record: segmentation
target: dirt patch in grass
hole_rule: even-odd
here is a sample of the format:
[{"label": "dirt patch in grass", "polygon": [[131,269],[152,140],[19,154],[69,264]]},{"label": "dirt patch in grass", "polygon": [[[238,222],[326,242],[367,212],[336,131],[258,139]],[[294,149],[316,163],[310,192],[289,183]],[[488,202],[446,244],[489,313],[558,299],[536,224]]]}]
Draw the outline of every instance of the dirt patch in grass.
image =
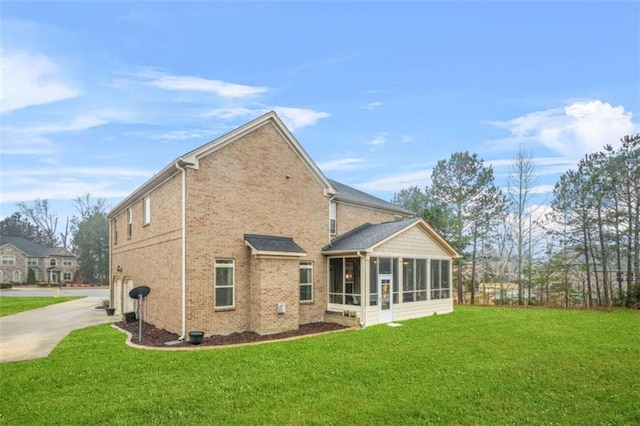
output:
[{"label": "dirt patch in grass", "polygon": [[[240,344],[283,339],[326,332],[339,330],[348,328],[339,324],[323,322],[312,323],[300,325],[298,329],[284,332],[266,335],[262,335],[248,331],[226,335],[216,335],[204,337],[200,346],[219,346]],[[163,329],[158,329],[154,325],[144,322],[143,326],[142,343],[138,342],[139,325],[138,321],[128,322],[122,321],[114,324],[118,327],[131,333],[133,337],[132,342],[140,345],[156,347],[167,347],[166,342],[174,342],[178,340],[179,335]],[[186,340],[176,345],[170,345],[174,347],[193,346]]]}]

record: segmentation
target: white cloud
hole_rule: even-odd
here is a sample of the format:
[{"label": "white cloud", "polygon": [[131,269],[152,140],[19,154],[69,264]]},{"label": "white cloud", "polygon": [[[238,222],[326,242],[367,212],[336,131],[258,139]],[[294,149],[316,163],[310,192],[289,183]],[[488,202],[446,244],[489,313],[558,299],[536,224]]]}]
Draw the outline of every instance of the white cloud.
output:
[{"label": "white cloud", "polygon": [[72,83],[65,81],[58,65],[50,58],[42,54],[16,51],[12,52],[1,51],[0,58],[2,65],[0,71],[0,79],[2,83],[2,89],[0,93],[0,112],[3,113],[32,106],[46,104],[76,97],[81,93]]},{"label": "white cloud", "polygon": [[493,142],[501,145],[538,144],[571,158],[579,158],[587,153],[591,153],[601,150],[604,145],[609,144],[617,146],[621,137],[625,135],[637,132],[639,127],[633,120],[633,114],[622,106],[615,106],[599,100],[583,102],[575,102],[564,107],[533,112],[507,121],[490,123],[495,126],[507,130],[511,136]]},{"label": "white cloud", "polygon": [[331,114],[324,112],[320,112],[309,109],[285,107],[274,107],[273,109],[282,119],[288,128],[293,131],[293,130],[314,125],[321,119],[330,117]]},{"label": "white cloud", "polygon": [[63,168],[52,168],[34,169],[5,171],[0,171],[0,176],[11,177],[50,176],[73,176],[77,177],[81,176],[86,177],[145,177],[149,178],[153,175],[153,171],[141,169],[130,169],[115,167],[67,167]]},{"label": "white cloud", "polygon": [[423,188],[430,184],[432,170],[428,169],[392,175],[382,178],[354,185],[358,188],[367,191],[391,191],[396,192],[411,186],[416,186]]},{"label": "white cloud", "polygon": [[334,171],[354,170],[365,160],[361,158],[345,158],[343,159],[332,160],[317,164],[318,166],[323,172]]},{"label": "white cloud", "polygon": [[109,179],[93,181],[88,181],[84,179],[66,178],[62,178],[48,180],[46,183],[36,184],[30,186],[23,189],[11,191],[3,191],[0,195],[0,202],[4,203],[26,201],[30,201],[39,198],[53,200],[71,200],[82,194],[90,193],[92,197],[105,198],[117,198],[124,197],[130,193],[130,189],[122,190],[113,188],[114,184],[113,180]]},{"label": "white cloud", "polygon": [[362,109],[369,110],[373,110],[378,108],[382,106],[383,104],[383,103],[378,101],[376,102],[372,102],[365,105],[360,108]]},{"label": "white cloud", "polygon": [[244,85],[226,82],[219,80],[213,80],[192,76],[181,76],[173,75],[151,70],[144,69],[130,75],[140,79],[146,85],[155,87],[166,90],[190,91],[194,91],[214,93],[220,97],[238,98],[256,95],[264,93],[268,91],[266,87]]},{"label": "white cloud", "polygon": [[210,111],[204,114],[203,117],[213,117],[221,119],[228,120],[243,117],[250,117],[257,114],[257,112],[248,108],[242,107],[230,107],[226,108],[217,108]]},{"label": "white cloud", "polygon": [[211,110],[203,115],[205,117],[211,117],[223,120],[233,120],[237,118],[253,118],[266,113],[272,110],[276,112],[290,130],[293,130],[314,125],[320,120],[332,116],[329,113],[316,111],[310,109],[279,106],[270,107],[266,106],[261,108],[233,107],[219,108]]},{"label": "white cloud", "polygon": [[385,144],[386,140],[385,136],[383,135],[379,135],[375,137],[370,141],[368,143],[369,145],[376,146],[380,146]]},{"label": "white cloud", "polygon": [[404,143],[410,143],[414,142],[414,138],[410,135],[407,134],[403,135],[401,141]]}]

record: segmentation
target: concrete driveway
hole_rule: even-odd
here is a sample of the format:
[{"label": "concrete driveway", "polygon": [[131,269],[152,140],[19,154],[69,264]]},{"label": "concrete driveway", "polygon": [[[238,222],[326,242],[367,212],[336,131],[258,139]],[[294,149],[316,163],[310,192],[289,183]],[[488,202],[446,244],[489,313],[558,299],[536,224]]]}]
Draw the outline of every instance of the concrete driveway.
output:
[{"label": "concrete driveway", "polygon": [[27,360],[46,357],[60,341],[72,331],[94,325],[113,322],[115,317],[107,315],[103,309],[95,310],[94,307],[101,305],[102,297],[87,297],[82,299],[61,303],[8,316],[0,317],[0,363]]}]

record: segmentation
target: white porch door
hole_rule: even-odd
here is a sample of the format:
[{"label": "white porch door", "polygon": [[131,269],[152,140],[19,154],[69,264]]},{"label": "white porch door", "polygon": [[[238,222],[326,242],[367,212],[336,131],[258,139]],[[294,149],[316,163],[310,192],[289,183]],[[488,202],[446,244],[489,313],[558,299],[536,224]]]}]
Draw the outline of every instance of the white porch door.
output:
[{"label": "white porch door", "polygon": [[379,312],[379,323],[387,323],[392,322],[393,316],[392,312],[393,308],[392,299],[392,275],[388,274],[381,274],[378,278],[378,294],[380,295]]}]

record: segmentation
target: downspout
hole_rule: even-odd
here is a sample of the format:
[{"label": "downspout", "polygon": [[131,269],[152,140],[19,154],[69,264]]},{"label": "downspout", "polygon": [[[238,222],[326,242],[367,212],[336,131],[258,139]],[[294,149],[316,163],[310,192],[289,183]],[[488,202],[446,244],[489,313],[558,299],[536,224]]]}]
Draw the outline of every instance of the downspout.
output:
[{"label": "downspout", "polygon": [[181,170],[182,179],[181,190],[181,249],[182,253],[181,258],[181,284],[182,294],[181,303],[182,325],[182,333],[178,340],[183,341],[186,336],[186,169],[181,164],[182,160],[178,160],[175,164],[176,168]]},{"label": "downspout", "polygon": [[109,243],[108,264],[108,274],[107,278],[109,283],[109,308],[114,307],[115,301],[113,297],[112,278],[113,277],[112,272],[112,220],[108,218],[108,229],[109,235],[108,239]]}]

